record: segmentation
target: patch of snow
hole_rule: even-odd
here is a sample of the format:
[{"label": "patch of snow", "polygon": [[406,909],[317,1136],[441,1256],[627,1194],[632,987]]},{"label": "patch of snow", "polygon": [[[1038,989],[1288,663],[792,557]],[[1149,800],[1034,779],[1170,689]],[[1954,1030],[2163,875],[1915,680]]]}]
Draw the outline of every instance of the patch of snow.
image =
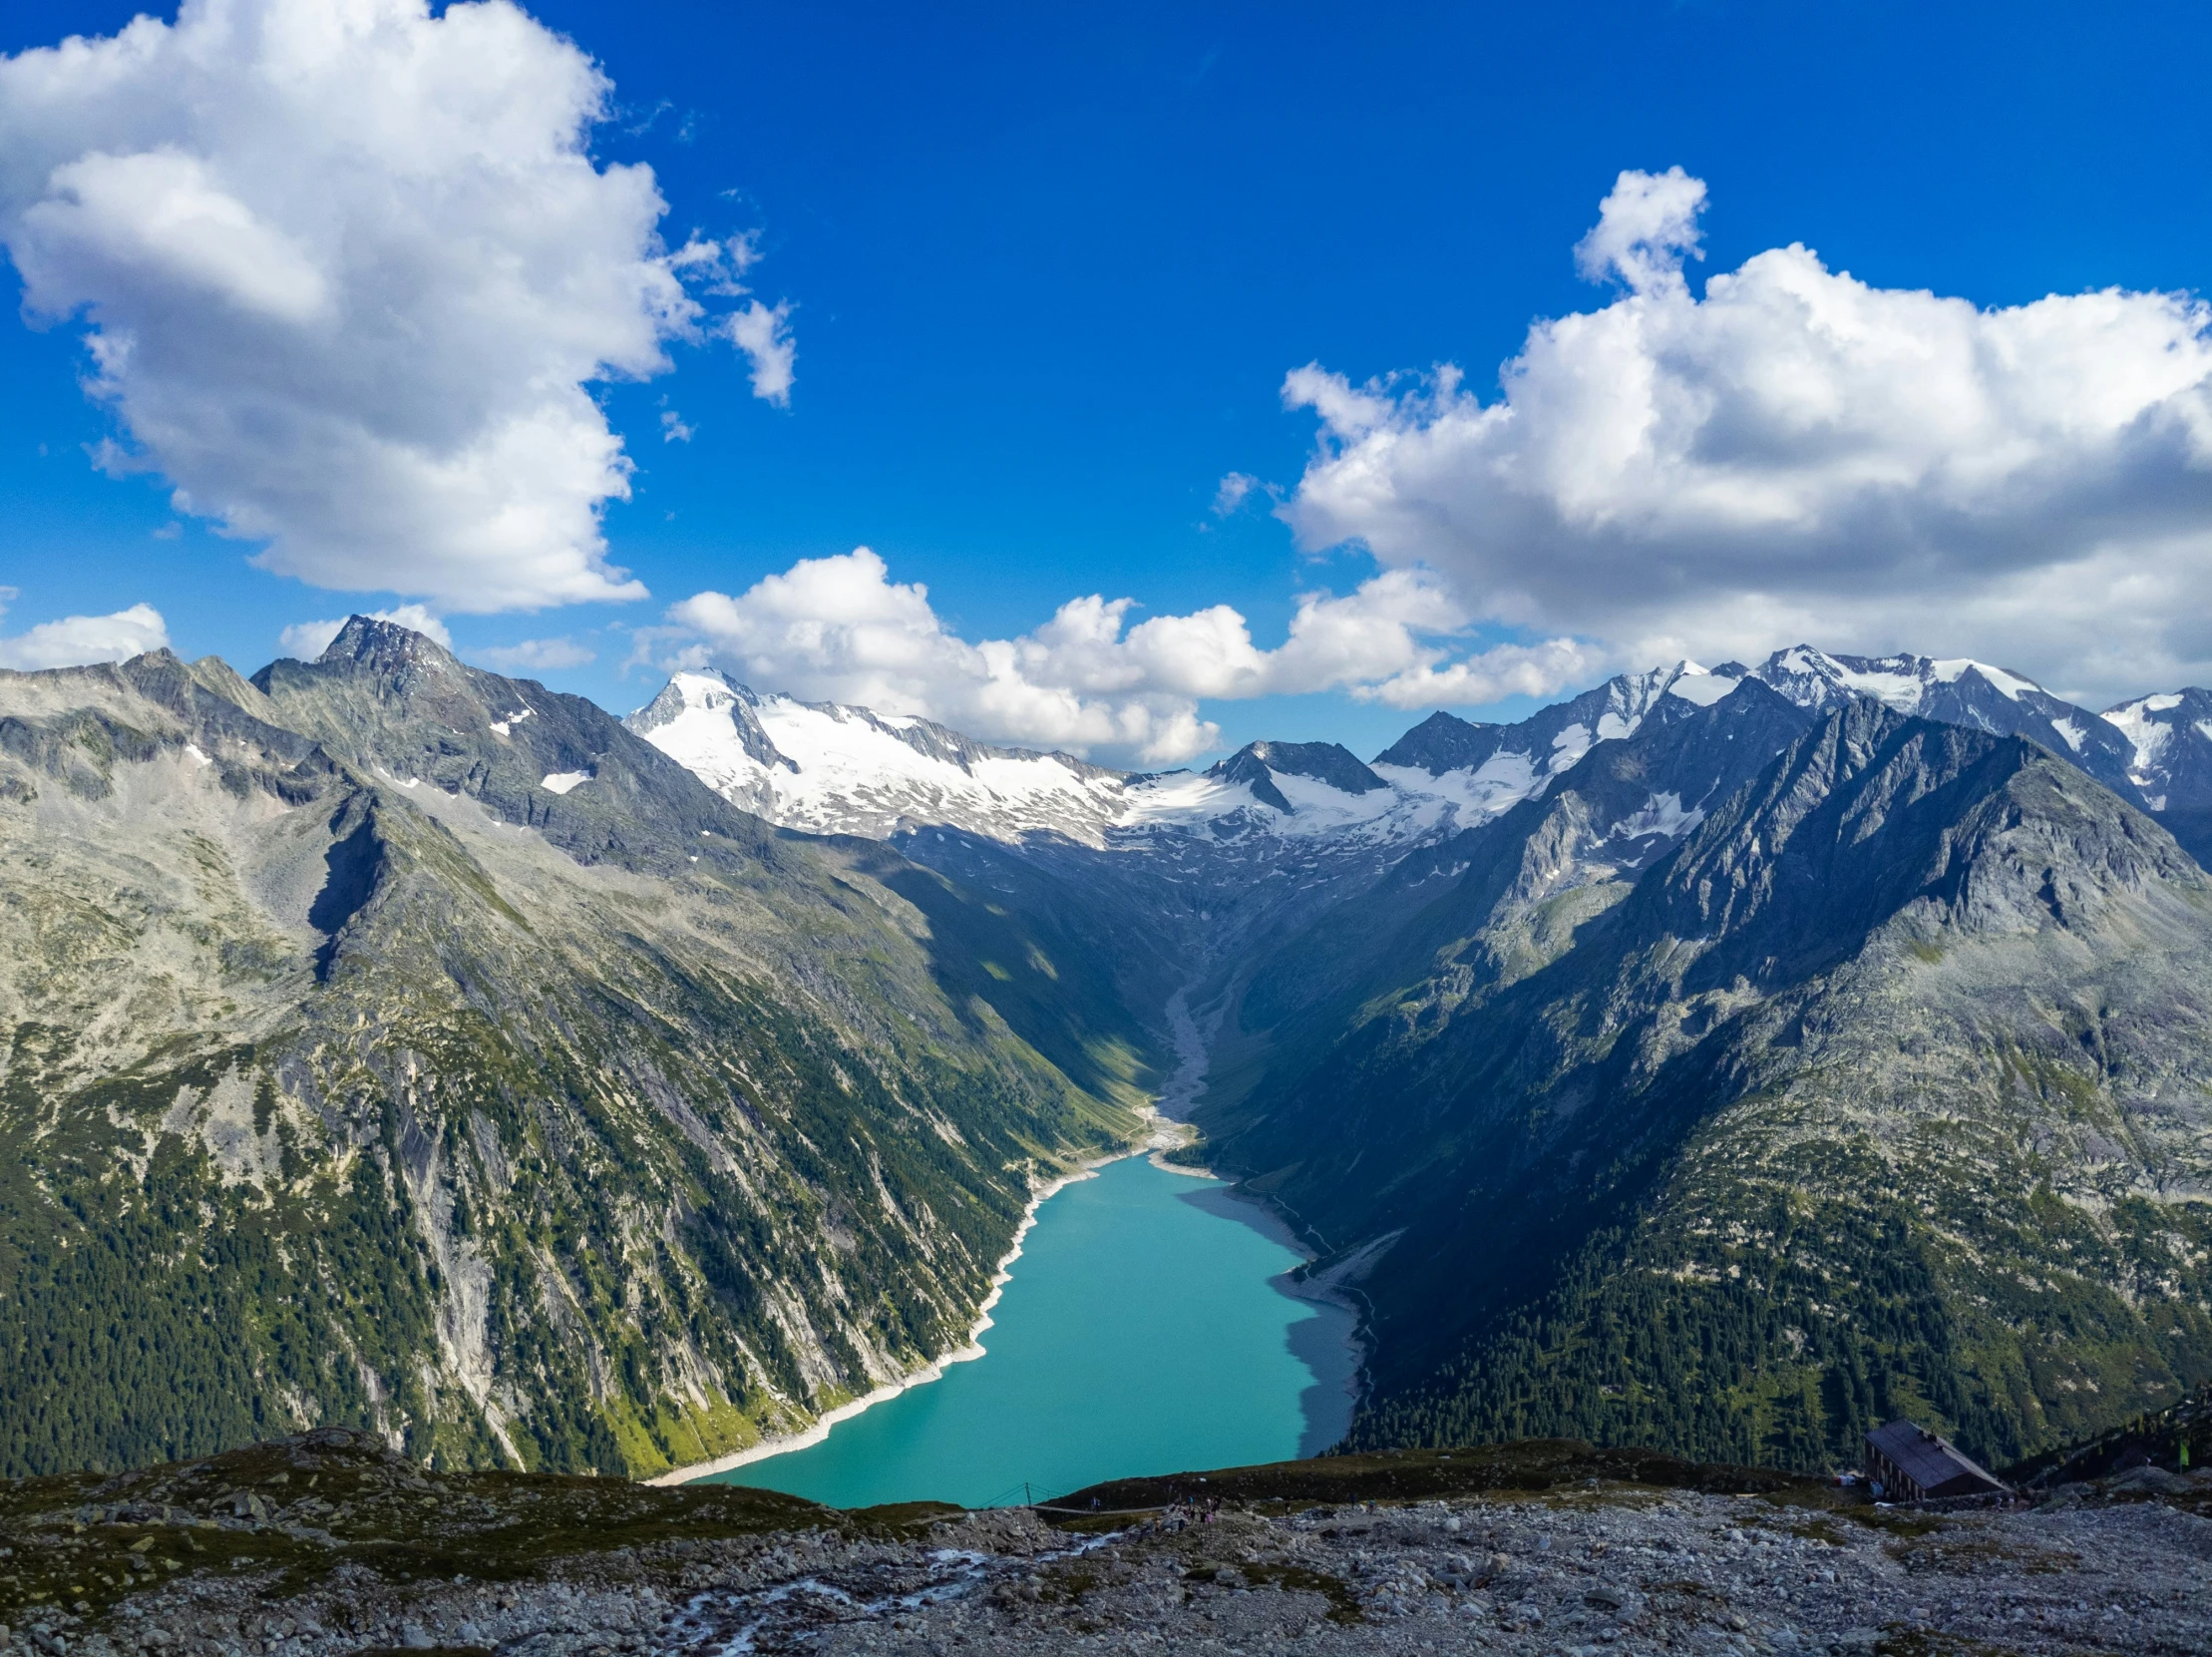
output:
[{"label": "patch of snow", "polygon": [[2069,745],[2076,752],[2080,751],[2086,733],[2083,727],[2070,718],[2061,717],[2052,721],[2052,727]]},{"label": "patch of snow", "polygon": [[1633,839],[1655,834],[1677,838],[1700,823],[1707,814],[1699,807],[1684,808],[1678,794],[1670,791],[1652,794],[1643,808],[1615,824],[1609,838]]},{"label": "patch of snow", "polygon": [[212,764],[211,759],[201,750],[195,744],[187,742],[184,746],[184,752],[199,766],[204,767]]},{"label": "patch of snow", "polygon": [[1241,811],[1258,810],[1258,803],[1248,786],[1184,770],[1142,779],[1128,788],[1124,804],[1116,820],[1117,826],[1127,828],[1193,824],[1210,821]]},{"label": "patch of snow", "polygon": [[1853,691],[1873,698],[1901,713],[1913,714],[1918,712],[1926,697],[1926,685],[1918,675],[1895,671],[1853,670],[1828,657],[1828,673],[1836,682]]},{"label": "patch of snow", "polygon": [[1553,739],[1554,752],[1548,768],[1554,775],[1567,770],[1582,758],[1593,744],[1593,736],[1589,727],[1579,722],[1564,727]]},{"label": "patch of snow", "polygon": [[2149,782],[2161,754],[2173,735],[2173,726],[2150,717],[2151,713],[2169,710],[2181,702],[2179,695],[2158,695],[2108,711],[2103,717],[2129,740],[2135,753],[2131,773],[2139,784]]},{"label": "patch of snow", "polygon": [[1997,667],[1968,658],[1956,658],[1930,662],[1930,672],[1940,682],[1953,682],[1972,669],[2009,698],[2017,701],[2024,692],[2040,691],[2041,687],[2030,681]]},{"label": "patch of snow", "polygon": [[1668,685],[1666,693],[1680,698],[1700,707],[1711,706],[1733,691],[1740,681],[1735,678],[1710,672],[1694,662],[1684,661],[1680,665],[1678,673]]},{"label": "patch of snow", "polygon": [[1533,754],[1502,749],[1473,770],[1460,769],[1433,776],[1419,767],[1380,765],[1371,768],[1401,797],[1411,800],[1431,800],[1454,815],[1458,828],[1471,827],[1501,813],[1541,790],[1544,779],[1537,774]]},{"label": "patch of snow", "polygon": [[503,719],[493,722],[490,727],[496,733],[504,737],[509,735],[514,725],[534,715],[535,710],[526,705],[520,711],[506,715]]},{"label": "patch of snow", "polygon": [[1978,671],[2009,698],[2017,701],[2026,693],[2042,693],[2042,687],[2030,680],[1987,664],[1981,664]]},{"label": "patch of snow", "polygon": [[1347,793],[1317,779],[1271,770],[1279,789],[1294,810],[1290,820],[1280,825],[1283,833],[1304,837],[1331,836],[1376,824],[1401,809],[1405,804],[1393,789],[1372,790],[1359,794]]},{"label": "patch of snow", "polygon": [[593,773],[586,771],[549,773],[542,780],[541,787],[557,795],[564,795],[583,783],[593,780]]}]

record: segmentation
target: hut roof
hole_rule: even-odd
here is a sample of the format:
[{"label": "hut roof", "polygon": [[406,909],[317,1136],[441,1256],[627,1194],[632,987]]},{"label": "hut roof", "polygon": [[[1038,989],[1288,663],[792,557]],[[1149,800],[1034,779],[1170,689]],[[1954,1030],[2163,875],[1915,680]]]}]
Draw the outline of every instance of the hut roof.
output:
[{"label": "hut roof", "polygon": [[2004,1483],[1945,1439],[1906,1420],[1899,1420],[1867,1434],[1867,1442],[1928,1495],[1946,1495],[2005,1489]]}]

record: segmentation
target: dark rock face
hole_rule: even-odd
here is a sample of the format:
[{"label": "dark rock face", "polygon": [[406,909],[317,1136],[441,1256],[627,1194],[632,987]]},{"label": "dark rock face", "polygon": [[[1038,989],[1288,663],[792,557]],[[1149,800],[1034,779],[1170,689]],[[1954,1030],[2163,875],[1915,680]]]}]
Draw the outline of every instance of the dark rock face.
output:
[{"label": "dark rock face", "polygon": [[1269,765],[1249,746],[1209,769],[1208,774],[1229,783],[1246,785],[1256,800],[1286,815],[1295,810],[1278,786]]},{"label": "dark rock face", "polygon": [[1243,1016],[1265,1026],[1293,1016],[1313,1030],[1334,1032],[1339,1014],[1328,998],[1497,924],[1491,970],[1507,974],[1531,942],[1526,930],[1578,922],[1616,899],[1623,887],[1768,765],[1813,723],[1813,716],[1754,681],[1746,681],[1710,707],[1668,697],[1627,738],[1599,743],[1545,792],[1489,822],[1408,854],[1368,894],[1322,918],[1308,933],[1284,941],[1251,976]]},{"label": "dark rock face", "polygon": [[1501,724],[1469,721],[1441,710],[1429,715],[1376,757],[1374,763],[1417,768],[1437,777],[1457,769],[1477,769],[1497,751],[1503,734],[1512,727]]},{"label": "dark rock face", "polygon": [[1338,743],[1293,743],[1262,740],[1250,744],[1208,770],[1207,775],[1249,787],[1255,799],[1288,816],[1296,810],[1276,781],[1277,776],[1296,776],[1318,781],[1342,793],[1355,796],[1389,788],[1387,784]]},{"label": "dark rock face", "polygon": [[[400,785],[426,784],[471,798],[506,821],[528,825],[582,863],[604,863],[662,875],[681,873],[702,837],[733,841],[773,860],[773,835],[756,820],[703,789],[687,771],[589,701],[466,666],[431,639],[397,624],[355,617],[313,665],[285,659],[264,667],[252,679],[279,723],[308,735],[346,762]],[[563,794],[548,790],[548,778],[578,778]]]},{"label": "dark rock face", "polygon": [[1338,743],[1262,741],[1251,744],[1247,750],[1273,772],[1314,779],[1347,794],[1357,795],[1386,788],[1387,784]]},{"label": "dark rock face", "polygon": [[[1135,1127],[1126,1077],[1071,1079],[1037,1048],[1133,1050],[1107,1000],[1078,1035],[1057,1025],[1055,1005],[984,973],[968,950],[1022,962],[1036,945],[1020,924],[887,850],[778,834],[588,703],[468,667],[421,634],[355,618],[318,662],[277,661],[253,679],[159,652],[119,666],[0,676],[0,1474],[163,1460],[336,1418],[442,1463],[656,1472],[787,1430],[961,1343],[1037,1178],[1118,1142]],[[949,939],[901,889],[972,920]]]},{"label": "dark rock face", "polygon": [[[1406,863],[1350,916],[1324,923],[1252,984],[1243,1018],[1276,1055],[1264,1079],[1201,1114],[1219,1154],[1301,1218],[1332,1259],[1366,1263],[1377,1347],[1358,1443],[1461,1443],[1550,1431],[1806,1467],[1849,1456],[1863,1428],[1918,1401],[1977,1453],[2005,1460],[2211,1375],[2212,1110],[2212,881],[2142,812],[2028,742],[1911,718],[1853,697],[1808,731],[1748,684],[1708,709],[1647,722],[1634,739],[1598,747],[1546,795]],[[1617,856],[1628,805],[1674,776],[1707,783],[1701,815],[1655,856]],[[1732,725],[1749,763],[1725,760]]]}]

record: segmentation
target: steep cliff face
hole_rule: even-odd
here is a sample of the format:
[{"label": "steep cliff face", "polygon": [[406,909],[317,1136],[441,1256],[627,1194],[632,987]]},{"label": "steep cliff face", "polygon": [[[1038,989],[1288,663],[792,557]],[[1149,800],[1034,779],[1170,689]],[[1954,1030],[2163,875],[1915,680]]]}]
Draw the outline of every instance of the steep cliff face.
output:
[{"label": "steep cliff face", "polygon": [[1203,1117],[1227,1162],[1250,1170],[1341,1256],[1382,1253],[1368,1281],[1378,1345],[1358,1442],[1462,1442],[1556,1432],[1805,1465],[1848,1455],[1867,1421],[1896,1412],[1934,1417],[1999,1458],[2030,1450],[2212,1376],[2212,881],[2145,815],[2025,740],[1929,723],[1854,700],[1811,729],[1642,869],[1593,867],[1606,788],[1573,772],[1546,797],[1463,839],[1458,860],[1333,996],[1334,1023],[1296,995],[1260,1007],[1290,1026],[1339,1032],[1322,1046],[1285,1034],[1276,1070]]},{"label": "steep cliff face", "polygon": [[[220,664],[154,655],[120,666],[0,677],[0,1471],[165,1459],[327,1420],[371,1422],[413,1450],[451,1462],[658,1471],[791,1428],[960,1342],[1036,1179],[1129,1134],[1144,1058],[1115,1032],[1062,1043],[1090,1061],[1080,1085],[995,1011],[966,952],[1047,958],[1010,918],[983,913],[955,946],[899,889],[922,879],[946,903],[958,890],[878,848],[779,836],[587,703],[465,667],[419,634],[356,620],[318,663],[278,662],[249,685]],[[1052,1008],[1015,1008],[1050,1045]]]}]

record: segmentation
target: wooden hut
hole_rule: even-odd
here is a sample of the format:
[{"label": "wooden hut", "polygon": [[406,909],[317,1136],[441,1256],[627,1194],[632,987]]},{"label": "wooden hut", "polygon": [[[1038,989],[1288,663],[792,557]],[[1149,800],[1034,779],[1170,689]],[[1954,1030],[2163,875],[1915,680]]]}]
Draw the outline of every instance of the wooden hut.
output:
[{"label": "wooden hut", "polygon": [[1866,1435],[1867,1470],[1879,1496],[1894,1501],[1913,1501],[2002,1493],[2009,1487],[1938,1434],[1920,1428],[1910,1421],[1899,1419]]}]

